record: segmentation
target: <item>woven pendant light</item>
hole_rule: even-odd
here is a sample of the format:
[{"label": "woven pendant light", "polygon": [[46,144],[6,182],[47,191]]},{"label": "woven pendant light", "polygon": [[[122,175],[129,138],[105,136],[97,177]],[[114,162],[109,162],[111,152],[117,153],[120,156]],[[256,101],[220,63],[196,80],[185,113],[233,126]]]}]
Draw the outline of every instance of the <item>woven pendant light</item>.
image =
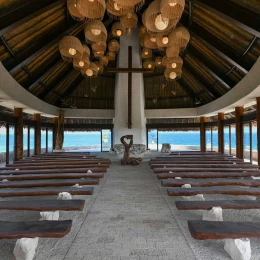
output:
[{"label": "woven pendant light", "polygon": [[160,0],[156,0],[151,3],[143,14],[142,19],[143,23],[148,30],[152,32],[162,32],[167,31],[176,26],[176,25],[178,21],[177,19],[169,19],[162,16],[160,12]]},{"label": "woven pendant light", "polygon": [[75,69],[84,69],[82,68],[86,69],[89,68],[90,65],[89,56],[87,53],[83,53],[82,57],[78,59],[74,59],[73,61],[73,65]]},{"label": "woven pendant light", "polygon": [[105,40],[103,43],[103,41],[101,42],[97,42],[92,44],[91,46],[93,51],[98,52],[103,52],[105,51],[107,46]]},{"label": "woven pendant light", "polygon": [[144,59],[147,59],[152,57],[152,50],[147,48],[143,48],[141,53],[141,57]]},{"label": "woven pendant light", "polygon": [[93,54],[95,58],[100,58],[104,56],[104,51],[93,51]]},{"label": "woven pendant light", "polygon": [[146,48],[153,49],[157,49],[158,47],[156,41],[156,34],[151,34],[147,33],[144,37],[144,45]]},{"label": "woven pendant light", "polygon": [[163,57],[160,56],[156,57],[155,62],[155,64],[156,67],[161,67],[163,65],[162,62],[162,58]]},{"label": "woven pendant light", "polygon": [[145,34],[147,33],[147,29],[142,25],[141,27],[140,25],[139,32],[139,38],[144,38]]},{"label": "woven pendant light", "polygon": [[79,39],[73,36],[64,36],[59,43],[59,50],[63,59],[67,61],[73,61],[73,59],[78,59],[82,57],[83,51],[83,47]]},{"label": "woven pendant light", "polygon": [[77,6],[77,0],[68,0],[67,3],[67,7],[70,14],[74,20],[79,21],[84,21],[85,19],[85,17],[78,11]]},{"label": "woven pendant light", "polygon": [[166,56],[169,58],[175,58],[179,56],[180,49],[176,46],[169,46],[171,47],[167,47],[166,52]]},{"label": "woven pendant light", "polygon": [[105,0],[78,0],[77,4],[77,8],[80,13],[85,17],[91,19],[102,19],[104,15],[106,9],[106,5]]},{"label": "woven pendant light", "polygon": [[109,51],[108,51],[106,55],[109,61],[114,61],[116,59],[116,55],[115,52]]},{"label": "woven pendant light", "polygon": [[104,56],[99,59],[101,60],[99,60],[101,65],[107,66],[107,65],[109,61],[107,56]]},{"label": "woven pendant light", "polygon": [[108,0],[106,5],[107,7],[107,13],[110,17],[114,19],[118,19],[121,16],[126,14],[131,10],[127,9],[122,9],[122,8],[118,6],[116,2],[113,1],[115,0]]},{"label": "woven pendant light", "polygon": [[171,69],[178,69],[182,68],[183,63],[183,59],[179,56],[174,58],[169,58],[165,56],[164,55],[162,62],[163,66],[166,66],[166,68]]},{"label": "woven pendant light", "polygon": [[190,39],[190,34],[186,28],[182,27],[179,27],[172,31],[172,32],[169,36],[169,38],[172,44],[179,47],[179,48],[184,49],[186,48],[188,43],[189,43]]},{"label": "woven pendant light", "polygon": [[153,59],[146,59],[143,63],[143,67],[147,69],[154,69],[155,65],[155,63]]},{"label": "woven pendant light", "polygon": [[88,56],[89,58],[90,55],[90,50],[88,46],[87,45],[83,45],[83,54],[89,55]]},{"label": "woven pendant light", "polygon": [[182,70],[180,69],[167,69],[164,71],[164,75],[167,80],[175,80],[181,77],[182,73]]},{"label": "woven pendant light", "polygon": [[146,0],[114,0],[114,1],[117,5],[120,8],[124,10],[125,9],[132,9],[136,11],[140,10],[140,8],[144,5],[145,1]]},{"label": "woven pendant light", "polygon": [[102,22],[98,20],[91,20],[93,21],[89,21],[86,26],[84,31],[85,35],[86,41],[91,43],[96,42],[101,42],[106,41],[107,37],[107,32],[106,28]]},{"label": "woven pendant light", "polygon": [[96,64],[92,62],[90,62],[90,65],[88,69],[82,69],[81,72],[83,76],[88,77],[96,76],[98,73],[98,69]]},{"label": "woven pendant light", "polygon": [[123,28],[120,22],[115,22],[112,27],[112,32],[113,36],[118,37],[118,38],[123,36],[125,33],[125,28]]},{"label": "woven pendant light", "polygon": [[140,38],[140,45],[141,47],[145,47],[144,44],[144,38]]},{"label": "woven pendant light", "polygon": [[118,52],[118,51],[120,47],[120,45],[118,41],[114,39],[112,39],[108,44],[108,50],[114,52]]},{"label": "woven pendant light", "polygon": [[185,0],[161,0],[160,8],[162,16],[165,17],[169,19],[175,19],[175,18],[179,19],[181,16],[184,10],[185,6]]},{"label": "woven pendant light", "polygon": [[138,22],[138,18],[136,14],[137,13],[135,13],[130,12],[125,15],[120,17],[120,22],[123,28],[125,28],[132,29],[136,27]]},{"label": "woven pendant light", "polygon": [[105,66],[101,65],[99,61],[94,61],[94,62],[96,65],[98,70],[98,74],[99,74],[103,73],[104,67]]},{"label": "woven pendant light", "polygon": [[157,33],[156,36],[156,42],[158,47],[160,48],[164,48],[170,46],[169,33],[170,32],[159,32],[161,33]]}]

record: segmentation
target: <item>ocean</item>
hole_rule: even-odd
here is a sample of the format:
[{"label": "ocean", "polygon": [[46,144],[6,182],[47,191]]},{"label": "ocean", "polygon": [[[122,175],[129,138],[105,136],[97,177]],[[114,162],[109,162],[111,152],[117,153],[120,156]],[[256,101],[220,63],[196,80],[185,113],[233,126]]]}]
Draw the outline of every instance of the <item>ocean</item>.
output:
[{"label": "ocean", "polygon": [[[200,146],[200,135],[199,131],[181,132],[182,131],[174,132],[162,132],[158,131],[158,144],[166,143],[170,143],[172,147],[175,145]],[[94,147],[101,147],[101,132],[65,132],[64,139],[64,148],[69,147],[81,147],[85,146]],[[103,147],[110,147],[111,139],[111,131],[103,131],[102,143]],[[6,136],[4,133],[0,133],[0,152],[6,152]],[[148,134],[148,144],[156,143],[157,133],[154,131],[150,131]],[[249,132],[245,128],[244,137],[244,146],[246,149],[249,148],[250,142]],[[253,129],[252,138],[252,146],[253,150],[257,150],[257,133],[255,129]],[[236,147],[235,133],[231,131],[231,149]],[[213,146],[217,146],[218,144],[217,132],[213,132]],[[229,133],[225,131],[224,136],[224,141],[226,147],[229,143]],[[13,132],[10,136],[10,151],[13,151],[14,137]],[[211,141],[209,132],[206,132],[206,144],[210,147]],[[42,148],[46,146],[46,135],[42,133]],[[51,147],[52,143],[50,134],[48,142],[48,146]],[[24,141],[24,149],[27,149],[27,143],[28,142]],[[31,136],[31,145],[34,141],[34,136]],[[24,134],[24,137],[27,141],[27,134]]]}]

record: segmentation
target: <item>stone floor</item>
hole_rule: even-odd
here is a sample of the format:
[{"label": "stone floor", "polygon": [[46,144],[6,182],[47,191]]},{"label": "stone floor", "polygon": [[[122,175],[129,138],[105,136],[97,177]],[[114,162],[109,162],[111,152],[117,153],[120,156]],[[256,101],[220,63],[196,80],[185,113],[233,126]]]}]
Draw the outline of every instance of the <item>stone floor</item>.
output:
[{"label": "stone floor", "polygon": [[[40,239],[35,260],[126,260],[134,259],[141,260],[196,260],[223,260],[230,259],[223,248],[224,241],[198,241],[191,238],[187,226],[187,219],[201,219],[202,211],[178,211],[175,207],[174,201],[181,198],[167,197],[166,188],[161,187],[160,183],[148,165],[148,158],[152,155],[146,155],[141,165],[136,167],[119,165],[118,159],[105,153],[101,157],[109,157],[113,161],[111,167],[99,186],[95,187],[94,196],[74,196],[74,198],[86,198],[86,206],[83,212],[60,212],[61,219],[73,219],[73,228],[67,236],[61,239]],[[226,210],[223,215],[225,220],[243,220],[248,219],[259,222],[260,214],[258,210],[236,212]],[[39,218],[39,212],[16,212],[11,214],[7,211],[1,211],[0,220],[35,220]],[[13,260],[12,251],[16,240],[0,240],[0,260]],[[260,239],[251,239],[252,247],[252,260],[260,260],[259,251]],[[25,197],[20,199],[38,199]],[[219,195],[218,199],[222,199]]]}]

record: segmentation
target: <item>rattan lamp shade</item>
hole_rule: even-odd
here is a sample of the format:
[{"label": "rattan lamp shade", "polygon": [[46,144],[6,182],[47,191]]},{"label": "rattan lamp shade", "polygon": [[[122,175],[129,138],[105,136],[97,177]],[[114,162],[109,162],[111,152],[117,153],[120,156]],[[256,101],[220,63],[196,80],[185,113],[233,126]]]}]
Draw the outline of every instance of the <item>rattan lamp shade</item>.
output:
[{"label": "rattan lamp shade", "polygon": [[144,37],[147,32],[146,28],[144,26],[140,26],[139,31],[139,38],[144,38]]},{"label": "rattan lamp shade", "polygon": [[145,2],[145,0],[114,0],[114,1],[118,6],[119,7],[124,10],[125,9],[133,9],[137,11],[142,7]]},{"label": "rattan lamp shade", "polygon": [[166,66],[166,68],[171,69],[178,69],[182,68],[183,63],[183,59],[180,57],[179,56],[174,58],[169,58],[165,56],[164,55],[162,62],[163,66]]},{"label": "rattan lamp shade", "polygon": [[106,41],[107,37],[107,32],[106,28],[102,22],[98,20],[92,20],[94,21],[89,21],[86,26],[84,31],[86,40],[88,42],[102,42]]},{"label": "rattan lamp shade", "polygon": [[108,51],[106,55],[109,61],[112,61],[116,59],[116,55],[115,52],[109,51]]},{"label": "rattan lamp shade", "polygon": [[120,47],[120,45],[118,41],[114,39],[113,39],[108,43],[108,47],[109,51],[115,52],[119,52],[118,51]]},{"label": "rattan lamp shade", "polygon": [[156,68],[157,67],[161,67],[162,65],[162,58],[163,57],[159,56],[157,58],[156,56],[155,63]]},{"label": "rattan lamp shade", "polygon": [[75,69],[80,69],[84,68],[85,69],[89,68],[90,65],[89,56],[87,53],[83,53],[82,57],[78,59],[74,59],[73,61],[73,65]]},{"label": "rattan lamp shade", "polygon": [[95,58],[100,58],[104,56],[104,51],[93,51],[93,54]]},{"label": "rattan lamp shade", "polygon": [[159,32],[161,33],[157,33],[156,36],[156,42],[158,47],[160,48],[164,48],[170,46],[169,35],[169,33],[165,32]]},{"label": "rattan lamp shade", "polygon": [[152,57],[152,50],[147,48],[143,48],[141,53],[141,57],[144,59],[147,59]]},{"label": "rattan lamp shade", "polygon": [[83,53],[83,47],[79,39],[73,36],[64,36],[61,40],[59,44],[59,50],[63,59],[67,61],[73,61],[73,59],[80,59]]},{"label": "rattan lamp shade", "polygon": [[190,34],[186,28],[182,27],[177,27],[169,36],[169,38],[172,44],[176,46],[179,46],[179,48],[184,49],[186,48],[188,43],[189,43],[190,39]]},{"label": "rattan lamp shade", "polygon": [[84,45],[83,46],[83,54],[89,55],[88,56],[89,58],[90,55],[90,50],[88,46]]},{"label": "rattan lamp shade", "polygon": [[135,13],[130,12],[125,15],[120,17],[120,22],[123,28],[125,28],[132,29],[136,27],[138,22],[138,18],[136,14],[137,13]]},{"label": "rattan lamp shade", "polygon": [[125,27],[124,29],[120,22],[115,22],[112,27],[112,32],[113,36],[118,37],[122,37],[125,33]]},{"label": "rattan lamp shade", "polygon": [[104,67],[105,66],[101,65],[99,61],[94,61],[94,62],[96,65],[98,70],[98,74],[99,74],[103,73]]},{"label": "rattan lamp shade", "polygon": [[117,3],[114,2],[114,0],[108,0],[106,5],[107,7],[107,13],[110,17],[114,19],[119,19],[117,18],[128,13],[130,11],[127,9],[123,9],[118,6]]},{"label": "rattan lamp shade", "polygon": [[99,59],[101,60],[99,60],[101,65],[107,66],[107,65],[109,61],[107,56],[104,56]]},{"label": "rattan lamp shade", "polygon": [[179,56],[180,49],[176,46],[169,46],[171,47],[167,47],[166,52],[166,56],[169,58],[175,58]]},{"label": "rattan lamp shade", "polygon": [[77,6],[77,0],[68,0],[67,3],[67,7],[69,12],[73,19],[77,21],[81,21],[85,20],[85,17],[78,11]]},{"label": "rattan lamp shade", "polygon": [[156,34],[151,34],[147,33],[144,37],[144,45],[146,48],[153,49],[157,49],[158,47],[156,41]]},{"label": "rattan lamp shade", "polygon": [[104,42],[102,41],[103,42],[98,42],[94,43],[91,45],[92,47],[93,52],[103,52],[105,51],[107,46],[105,40]]},{"label": "rattan lamp shade", "polygon": [[162,16],[169,19],[179,19],[181,16],[185,7],[185,0],[161,0],[160,8]]},{"label": "rattan lamp shade", "polygon": [[82,69],[81,72],[83,76],[88,77],[96,76],[98,73],[98,69],[96,64],[92,62],[90,62],[90,65],[88,69]]},{"label": "rattan lamp shade", "polygon": [[98,19],[103,18],[106,9],[106,5],[105,0],[78,0],[77,3],[77,8],[81,15],[82,15],[87,18],[92,19]]},{"label": "rattan lamp shade", "polygon": [[154,69],[155,65],[155,63],[153,59],[146,59],[143,63],[143,67],[147,69]]},{"label": "rattan lamp shade", "polygon": [[164,71],[164,75],[167,80],[175,80],[181,77],[182,73],[182,70],[180,69],[167,69]]}]

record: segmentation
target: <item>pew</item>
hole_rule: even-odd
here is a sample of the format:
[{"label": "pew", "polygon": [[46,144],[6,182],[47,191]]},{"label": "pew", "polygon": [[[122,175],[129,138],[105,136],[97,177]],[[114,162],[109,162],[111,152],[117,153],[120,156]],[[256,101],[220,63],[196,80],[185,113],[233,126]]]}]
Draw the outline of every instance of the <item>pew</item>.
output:
[{"label": "pew", "polygon": [[243,165],[248,165],[251,163],[247,163],[242,161],[235,162],[229,161],[170,161],[172,160],[164,161],[156,160],[152,160],[148,163],[151,165],[157,164],[158,165],[166,165],[167,167],[167,164],[175,164],[175,163],[188,165],[193,164],[209,164],[207,163],[214,164],[218,164],[233,165],[234,163],[238,165],[242,164]]},{"label": "pew", "polygon": [[[233,169],[240,168],[238,169],[242,168],[246,169],[250,168],[254,168],[258,169],[259,167],[258,165],[248,164],[223,164],[225,163],[220,164],[216,164],[210,163],[212,164],[202,164],[204,165],[198,164],[191,164],[181,165],[181,166],[178,164],[167,164],[162,167],[167,168],[173,168],[171,169],[177,168],[181,168],[179,167],[186,168],[235,168]],[[161,168],[162,166],[162,164],[150,164],[151,168]]]},{"label": "pew", "polygon": [[207,171],[216,172],[241,172],[248,171],[257,172],[258,170],[254,168],[187,168],[181,167],[183,168],[155,168],[153,169],[154,173],[163,173],[167,172],[169,173],[171,171],[176,173],[177,172],[188,172],[186,171],[193,172],[209,172]]},{"label": "pew", "polygon": [[65,211],[82,211],[85,205],[85,200],[36,200],[24,201],[18,200],[20,201],[0,201],[0,210],[16,210],[37,211],[58,211],[56,210]]},{"label": "pew", "polygon": [[13,164],[7,164],[6,167],[17,167],[36,166],[61,166],[65,165],[72,166],[85,165],[86,167],[91,166],[97,166],[101,165],[103,167],[109,167],[107,166],[111,163],[110,162],[104,161],[80,161],[76,162],[70,161],[64,161],[60,162],[39,162],[19,163],[17,162]]},{"label": "pew", "polygon": [[16,222],[4,221],[0,221],[0,239],[17,239],[26,237],[27,238],[41,237],[50,238],[59,238],[63,237],[70,232],[72,224],[72,220],[64,220],[60,221],[34,221]]}]

